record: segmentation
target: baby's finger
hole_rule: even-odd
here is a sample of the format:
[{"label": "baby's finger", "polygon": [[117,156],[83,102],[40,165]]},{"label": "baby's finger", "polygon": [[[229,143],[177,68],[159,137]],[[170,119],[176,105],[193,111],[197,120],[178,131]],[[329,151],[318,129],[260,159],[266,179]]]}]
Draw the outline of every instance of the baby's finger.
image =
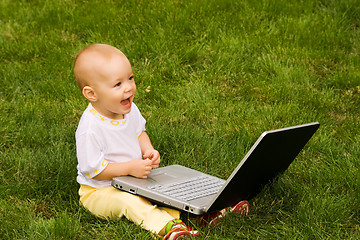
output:
[{"label": "baby's finger", "polygon": [[148,158],[147,158],[143,160],[145,165],[147,166],[152,165],[153,162],[151,162],[153,161]]},{"label": "baby's finger", "polygon": [[144,154],[143,157],[144,159],[149,158],[151,159],[153,157],[153,153],[151,152],[152,153]]},{"label": "baby's finger", "polygon": [[152,158],[155,159],[159,158],[160,156],[159,152],[156,150],[155,149],[152,155]]}]

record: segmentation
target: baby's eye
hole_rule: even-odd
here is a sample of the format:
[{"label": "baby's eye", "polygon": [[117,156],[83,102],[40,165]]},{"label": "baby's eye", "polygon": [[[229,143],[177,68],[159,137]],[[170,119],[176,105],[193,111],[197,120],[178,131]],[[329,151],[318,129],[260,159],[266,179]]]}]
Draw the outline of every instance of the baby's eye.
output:
[{"label": "baby's eye", "polygon": [[121,84],[121,82],[118,82],[117,85],[116,83],[114,87],[119,87]]},{"label": "baby's eye", "polygon": [[130,81],[134,79],[134,76],[130,76],[129,79]]}]

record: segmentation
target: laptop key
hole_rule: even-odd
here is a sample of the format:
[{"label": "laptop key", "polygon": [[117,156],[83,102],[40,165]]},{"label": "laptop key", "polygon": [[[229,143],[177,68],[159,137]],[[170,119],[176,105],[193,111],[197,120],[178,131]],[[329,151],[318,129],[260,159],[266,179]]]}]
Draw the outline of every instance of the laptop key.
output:
[{"label": "laptop key", "polygon": [[179,198],[188,201],[199,198],[211,195],[217,193],[222,186],[223,185],[223,181],[204,175],[206,176],[197,177],[178,183],[160,186],[155,186],[151,187],[151,189],[172,197]]}]

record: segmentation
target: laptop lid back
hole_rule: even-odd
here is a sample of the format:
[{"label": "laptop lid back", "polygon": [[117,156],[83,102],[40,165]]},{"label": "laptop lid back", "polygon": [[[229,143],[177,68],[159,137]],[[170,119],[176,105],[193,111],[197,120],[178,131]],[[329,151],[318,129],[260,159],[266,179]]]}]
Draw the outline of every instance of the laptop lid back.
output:
[{"label": "laptop lid back", "polygon": [[264,132],[259,138],[239,164],[227,180],[223,187],[215,197],[212,202],[206,210],[206,212],[211,212],[223,209],[225,207],[234,205],[242,200],[248,200],[257,195],[266,184],[279,174],[285,171],[292,162],[310,139],[319,127],[318,122],[286,128]]}]

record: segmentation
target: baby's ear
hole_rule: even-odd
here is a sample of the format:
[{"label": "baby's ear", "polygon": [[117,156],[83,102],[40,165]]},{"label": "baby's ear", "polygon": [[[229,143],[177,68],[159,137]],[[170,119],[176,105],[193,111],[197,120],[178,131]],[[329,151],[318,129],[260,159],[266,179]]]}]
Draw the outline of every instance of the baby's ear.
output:
[{"label": "baby's ear", "polygon": [[97,97],[95,92],[90,86],[86,86],[82,89],[82,93],[86,99],[87,99],[91,102],[93,102],[97,101]]}]

